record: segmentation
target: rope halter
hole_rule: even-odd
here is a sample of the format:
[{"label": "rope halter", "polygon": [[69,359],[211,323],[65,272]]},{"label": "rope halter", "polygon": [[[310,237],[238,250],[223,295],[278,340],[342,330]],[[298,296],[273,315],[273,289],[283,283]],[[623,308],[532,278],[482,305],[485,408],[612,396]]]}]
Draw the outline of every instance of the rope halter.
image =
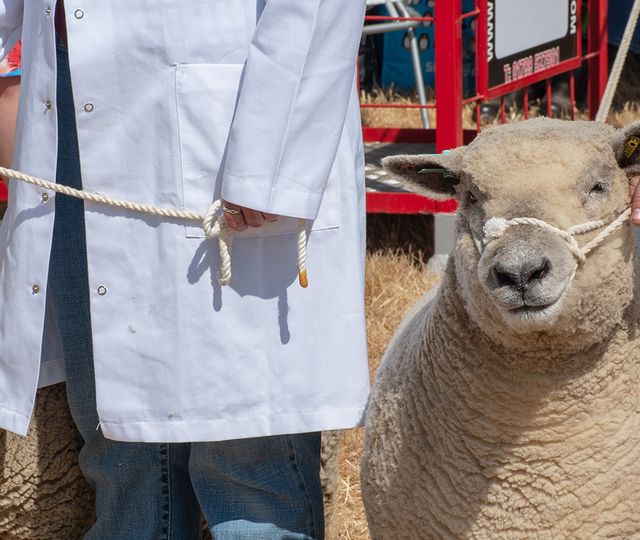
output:
[{"label": "rope halter", "polygon": [[[614,220],[607,225],[601,220],[588,222],[573,226],[566,230],[558,228],[540,219],[524,217],[516,218],[508,220],[504,218],[493,217],[484,224],[484,237],[481,243],[476,242],[480,255],[491,242],[501,237],[511,225],[528,225],[535,226],[556,234],[563,239],[579,264],[584,262],[588,254],[604,241],[607,237],[626,223],[631,215],[631,211],[629,207]],[[574,236],[604,228],[598,235],[581,247],[580,247]]]},{"label": "rope halter", "polygon": [[[217,237],[220,260],[220,265],[218,275],[218,280],[221,286],[229,285],[232,276],[231,267],[231,253],[234,235],[234,231],[227,226],[222,209],[223,204],[222,200],[215,200],[204,215],[178,209],[162,208],[120,199],[116,199],[99,194],[77,189],[31,176],[21,172],[6,168],[0,166],[0,175],[79,199],[86,200],[96,203],[151,215],[189,221],[200,222],[206,237],[212,239]],[[307,249],[306,220],[299,218],[297,234],[297,265],[300,285],[305,289],[308,285],[306,265]]]}]

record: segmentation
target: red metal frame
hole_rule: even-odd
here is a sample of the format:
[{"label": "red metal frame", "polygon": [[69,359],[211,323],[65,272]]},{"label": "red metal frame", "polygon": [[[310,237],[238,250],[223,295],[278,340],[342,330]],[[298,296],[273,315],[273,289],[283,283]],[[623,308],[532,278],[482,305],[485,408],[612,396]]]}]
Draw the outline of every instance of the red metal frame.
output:
[{"label": "red metal frame", "polygon": [[[587,51],[583,55],[582,40],[578,41],[578,58],[565,61],[541,73],[496,88],[488,89],[488,70],[479,68],[487,65],[487,0],[476,0],[474,10],[462,14],[460,0],[435,1],[434,16],[421,18],[385,17],[366,17],[367,21],[396,20],[432,21],[434,25],[435,59],[435,104],[422,105],[410,104],[362,104],[362,108],[404,108],[409,109],[436,108],[436,129],[407,129],[388,127],[370,127],[362,129],[365,142],[392,142],[435,143],[438,152],[469,143],[481,129],[479,112],[481,102],[500,97],[500,118],[502,123],[506,122],[504,95],[519,89],[523,92],[524,117],[529,118],[529,107],[528,85],[546,80],[547,104],[547,114],[551,114],[551,79],[555,76],[569,71],[571,117],[575,118],[575,80],[573,71],[581,66],[582,62],[587,62],[589,78],[588,97],[589,116],[594,118],[607,82],[607,0],[582,0],[582,5],[586,4],[588,11]],[[368,192],[367,197],[367,211],[391,213],[424,212],[452,212],[455,208],[455,201],[440,202],[430,201],[418,195],[400,195],[396,193]],[[462,21],[470,17],[476,17],[476,95],[464,100],[462,93]],[[476,130],[462,130],[462,107],[470,103],[476,103],[477,121]]]},{"label": "red metal frame", "polygon": [[[363,127],[363,138],[365,142],[375,142],[390,143],[397,142],[427,144],[435,144],[437,137],[437,130],[433,129],[407,128],[385,128]],[[478,131],[466,129],[462,131],[462,144],[469,144],[476,136]]]},{"label": "red metal frame", "polygon": [[436,151],[440,152],[460,146],[462,142],[462,15],[461,2],[457,0],[449,1],[435,1],[434,14],[436,21],[434,28],[435,56],[435,64],[438,70],[445,66],[445,76],[440,76],[436,71],[435,98],[438,105],[436,112]]},{"label": "red metal frame", "polygon": [[607,0],[589,0],[589,21],[587,47],[588,51],[586,57],[588,61],[589,72],[588,103],[589,115],[591,119],[595,118],[599,104],[606,87],[608,74],[608,59],[607,4]]},{"label": "red metal frame", "polygon": [[436,201],[417,194],[409,193],[387,192],[367,192],[367,213],[405,214],[430,213],[454,213],[457,207],[456,201],[452,200],[446,201]]}]

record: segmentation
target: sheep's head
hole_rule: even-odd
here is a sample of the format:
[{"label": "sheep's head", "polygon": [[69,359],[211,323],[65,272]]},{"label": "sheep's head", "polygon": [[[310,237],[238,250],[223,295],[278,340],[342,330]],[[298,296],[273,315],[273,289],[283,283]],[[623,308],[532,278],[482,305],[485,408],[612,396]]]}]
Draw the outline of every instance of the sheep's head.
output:
[{"label": "sheep's head", "polygon": [[[611,287],[612,275],[626,263],[625,271],[630,272],[632,244],[628,226],[613,234],[576,269],[577,259],[562,236],[538,226],[522,224],[511,226],[497,239],[487,242],[486,225],[491,218],[536,218],[565,231],[576,225],[597,220],[609,223],[628,207],[628,176],[640,173],[640,148],[632,154],[628,151],[640,135],[640,121],[621,131],[600,123],[536,119],[520,123],[492,128],[482,133],[469,145],[442,155],[393,156],[383,160],[384,167],[428,196],[437,199],[457,198],[460,204],[455,248],[453,258],[459,288],[467,310],[480,326],[492,325],[521,334],[574,326],[576,317],[598,317],[592,297],[602,296],[600,286]],[[583,245],[600,231],[575,236],[578,244]]]}]

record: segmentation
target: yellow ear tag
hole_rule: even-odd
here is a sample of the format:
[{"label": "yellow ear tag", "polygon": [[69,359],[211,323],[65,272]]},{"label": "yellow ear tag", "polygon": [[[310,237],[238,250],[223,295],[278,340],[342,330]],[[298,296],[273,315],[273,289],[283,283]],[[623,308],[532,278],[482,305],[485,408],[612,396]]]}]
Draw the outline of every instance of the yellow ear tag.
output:
[{"label": "yellow ear tag", "polygon": [[631,136],[625,144],[623,151],[623,155],[626,159],[630,159],[636,151],[640,143],[640,138],[636,136]]}]

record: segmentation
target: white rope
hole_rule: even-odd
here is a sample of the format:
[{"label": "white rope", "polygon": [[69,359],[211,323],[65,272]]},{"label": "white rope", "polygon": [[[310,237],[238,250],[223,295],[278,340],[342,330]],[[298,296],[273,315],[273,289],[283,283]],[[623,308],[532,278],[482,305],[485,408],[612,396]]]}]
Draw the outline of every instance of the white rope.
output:
[{"label": "white rope", "polygon": [[[31,176],[21,172],[6,168],[0,166],[0,176],[11,178],[49,190],[76,198],[104,205],[157,216],[196,222],[200,223],[207,238],[217,238],[220,257],[220,266],[218,276],[218,280],[221,286],[229,285],[232,276],[231,267],[231,254],[233,242],[233,231],[226,224],[222,210],[222,200],[216,200],[210,206],[206,214],[192,212],[176,209],[163,208],[145,204],[137,203],[121,199],[116,199],[96,193],[80,190]],[[297,262],[300,286],[307,287],[308,283],[306,265],[307,252],[306,221],[300,218],[298,227],[297,248]]]},{"label": "white rope", "polygon": [[625,60],[631,43],[640,11],[640,0],[635,0],[631,10],[619,48],[613,65],[609,77],[595,120],[605,122],[608,116],[624,65]]},{"label": "white rope", "polygon": [[[592,221],[573,226],[566,230],[558,228],[540,219],[524,217],[516,218],[508,220],[504,218],[494,217],[488,220],[484,226],[484,236],[481,246],[476,242],[480,255],[491,242],[501,237],[509,227],[519,225],[535,226],[556,234],[564,240],[577,262],[569,281],[573,280],[577,266],[585,261],[588,254],[598,246],[611,234],[627,223],[631,214],[631,210],[629,207],[607,226],[603,221]],[[580,247],[574,236],[604,228],[598,235],[581,247]]]},{"label": "white rope", "polygon": [[306,244],[307,246],[306,223],[304,220],[299,220],[299,225],[297,241],[297,266],[300,286],[304,288],[308,287],[308,279],[306,265],[307,255]]}]

